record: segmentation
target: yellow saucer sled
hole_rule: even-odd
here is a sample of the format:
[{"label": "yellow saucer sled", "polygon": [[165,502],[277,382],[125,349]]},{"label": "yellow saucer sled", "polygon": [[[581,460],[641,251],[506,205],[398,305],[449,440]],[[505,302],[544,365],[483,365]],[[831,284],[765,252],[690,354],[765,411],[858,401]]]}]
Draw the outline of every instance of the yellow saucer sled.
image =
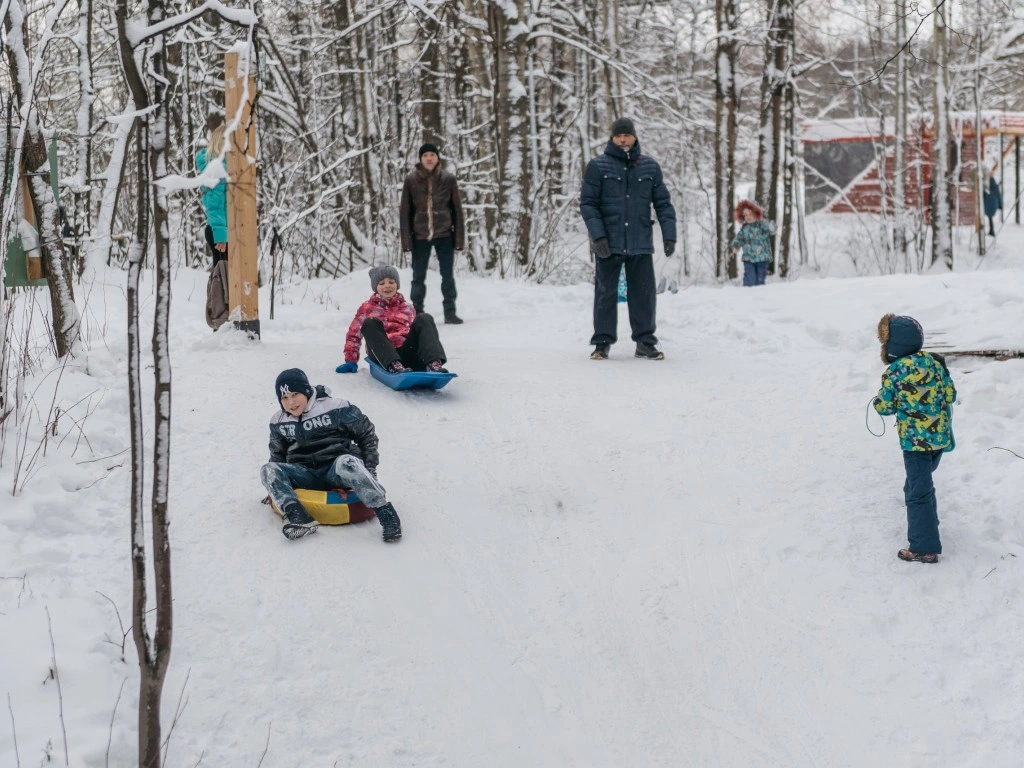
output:
[{"label": "yellow saucer sled", "polygon": [[[367,521],[375,517],[375,512],[363,504],[354,492],[340,489],[325,491],[302,489],[295,489],[295,494],[306,510],[315,520],[324,525],[340,525]],[[270,505],[277,514],[281,515],[280,511],[271,500]]]}]

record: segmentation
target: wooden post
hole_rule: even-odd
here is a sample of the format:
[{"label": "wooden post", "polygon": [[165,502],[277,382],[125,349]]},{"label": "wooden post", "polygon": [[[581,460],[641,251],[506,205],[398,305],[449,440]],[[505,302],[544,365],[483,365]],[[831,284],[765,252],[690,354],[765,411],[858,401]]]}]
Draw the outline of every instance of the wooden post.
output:
[{"label": "wooden post", "polygon": [[258,289],[256,127],[252,109],[256,94],[254,74],[249,70],[250,61],[245,60],[240,63],[238,51],[229,51],[225,57],[225,95],[226,119],[229,129],[233,124],[235,129],[225,134],[229,144],[227,155],[228,269],[229,319],[239,328],[258,338],[261,334],[258,307]]}]

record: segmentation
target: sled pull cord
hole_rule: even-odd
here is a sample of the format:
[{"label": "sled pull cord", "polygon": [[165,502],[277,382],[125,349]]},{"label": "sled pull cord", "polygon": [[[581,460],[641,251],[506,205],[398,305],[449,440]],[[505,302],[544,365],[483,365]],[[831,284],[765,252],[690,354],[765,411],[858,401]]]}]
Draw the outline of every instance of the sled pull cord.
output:
[{"label": "sled pull cord", "polygon": [[869,402],[866,408],[865,419],[865,425],[867,429],[873,436],[880,437],[885,434],[885,422],[883,417],[879,414],[879,418],[882,422],[882,431],[879,433],[874,433],[869,424],[869,414],[874,411],[873,405],[875,398],[874,396]]}]

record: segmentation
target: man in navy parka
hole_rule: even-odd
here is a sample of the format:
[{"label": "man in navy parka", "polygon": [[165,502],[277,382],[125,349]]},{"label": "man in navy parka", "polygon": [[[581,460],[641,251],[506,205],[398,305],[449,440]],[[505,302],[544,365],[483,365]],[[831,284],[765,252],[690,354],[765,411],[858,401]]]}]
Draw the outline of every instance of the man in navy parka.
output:
[{"label": "man in navy parka", "polygon": [[676,217],[669,191],[663,182],[660,166],[654,159],[642,153],[632,120],[620,117],[612,125],[611,135],[603,154],[591,160],[586,168],[580,199],[580,208],[596,259],[593,346],[592,360],[607,359],[610,347],[616,340],[617,318],[617,292],[620,269],[625,266],[629,318],[637,357],[659,360],[665,356],[656,346],[655,326],[656,304],[652,207],[659,221],[666,256],[673,255],[676,238]]}]

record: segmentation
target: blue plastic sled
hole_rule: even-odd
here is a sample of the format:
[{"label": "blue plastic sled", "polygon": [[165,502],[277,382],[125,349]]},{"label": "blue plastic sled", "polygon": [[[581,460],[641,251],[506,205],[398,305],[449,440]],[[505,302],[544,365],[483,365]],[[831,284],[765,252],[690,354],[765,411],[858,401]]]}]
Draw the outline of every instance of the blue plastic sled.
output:
[{"label": "blue plastic sled", "polygon": [[448,373],[411,371],[397,374],[389,373],[375,361],[369,358],[364,358],[370,369],[371,376],[395,391],[399,391],[416,388],[440,389],[447,385],[457,374],[449,372]]}]

